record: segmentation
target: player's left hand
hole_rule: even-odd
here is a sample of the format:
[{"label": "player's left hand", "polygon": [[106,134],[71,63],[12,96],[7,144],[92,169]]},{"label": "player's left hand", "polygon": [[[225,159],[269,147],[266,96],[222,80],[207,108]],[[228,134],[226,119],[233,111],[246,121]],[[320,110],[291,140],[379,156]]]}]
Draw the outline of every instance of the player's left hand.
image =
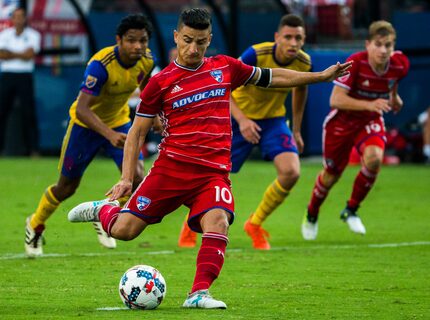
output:
[{"label": "player's left hand", "polygon": [[132,181],[127,181],[122,179],[117,183],[104,195],[109,196],[109,200],[116,200],[124,196],[131,195],[132,191]]},{"label": "player's left hand", "polygon": [[294,132],[293,135],[294,139],[296,143],[299,154],[301,154],[303,152],[304,148],[304,142],[303,140],[300,132]]},{"label": "player's left hand", "polygon": [[353,61],[349,61],[342,64],[339,62],[335,63],[337,64],[331,66],[323,71],[322,70],[323,81],[330,82],[338,78],[346,75],[349,73],[348,69],[350,69],[352,65]]}]

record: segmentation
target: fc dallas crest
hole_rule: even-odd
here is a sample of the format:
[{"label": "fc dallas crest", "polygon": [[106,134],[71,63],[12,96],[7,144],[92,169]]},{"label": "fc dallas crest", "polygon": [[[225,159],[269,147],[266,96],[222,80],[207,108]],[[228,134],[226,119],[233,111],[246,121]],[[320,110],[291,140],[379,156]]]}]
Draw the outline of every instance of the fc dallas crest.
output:
[{"label": "fc dallas crest", "polygon": [[213,70],[215,71],[211,71],[210,74],[216,81],[220,83],[223,82],[223,74],[221,70]]}]

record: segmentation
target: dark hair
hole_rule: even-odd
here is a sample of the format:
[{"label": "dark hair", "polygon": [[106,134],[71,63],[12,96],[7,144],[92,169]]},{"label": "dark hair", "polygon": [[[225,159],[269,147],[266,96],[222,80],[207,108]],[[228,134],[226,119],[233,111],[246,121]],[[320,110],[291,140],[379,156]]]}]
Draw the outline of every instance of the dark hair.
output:
[{"label": "dark hair", "polygon": [[183,25],[185,25],[191,28],[199,30],[203,30],[207,29],[211,27],[212,21],[210,13],[206,9],[196,8],[191,9],[187,9],[182,12],[179,18],[177,26],[177,30],[181,29]]},{"label": "dark hair", "polygon": [[285,14],[281,19],[278,28],[278,30],[282,28],[283,26],[298,27],[303,27],[303,29],[305,25],[303,19],[299,16],[292,14]]},{"label": "dark hair", "polygon": [[127,16],[122,19],[117,27],[116,32],[116,34],[120,37],[122,37],[128,30],[133,29],[145,29],[147,32],[149,37],[150,37],[153,30],[151,22],[149,21],[147,17],[141,14],[132,14]]}]

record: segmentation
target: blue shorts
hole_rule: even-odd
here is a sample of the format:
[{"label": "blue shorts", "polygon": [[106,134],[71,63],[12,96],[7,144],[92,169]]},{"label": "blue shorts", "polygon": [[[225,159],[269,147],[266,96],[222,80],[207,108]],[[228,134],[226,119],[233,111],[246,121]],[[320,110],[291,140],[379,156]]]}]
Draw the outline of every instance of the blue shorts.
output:
[{"label": "blue shorts", "polygon": [[[61,156],[59,164],[59,170],[61,167],[61,174],[72,179],[82,177],[86,169],[96,155],[100,150],[104,150],[107,155],[114,160],[118,168],[121,169],[123,158],[123,149],[115,147],[105,138],[93,130],[69,122],[68,128],[63,141]],[[115,131],[120,132],[127,133],[131,126],[131,122],[130,122],[114,129]],[[140,155],[139,159],[143,159],[142,155]]]},{"label": "blue shorts", "polygon": [[[253,120],[261,127],[260,135],[261,137],[258,145],[264,160],[271,161],[279,154],[285,152],[291,152],[298,153],[297,145],[287,124],[285,117],[274,118],[259,120]],[[246,141],[240,132],[238,123],[232,118],[233,137],[232,142],[232,154],[231,158],[232,164],[232,173],[237,173],[240,169],[255,145]]]}]

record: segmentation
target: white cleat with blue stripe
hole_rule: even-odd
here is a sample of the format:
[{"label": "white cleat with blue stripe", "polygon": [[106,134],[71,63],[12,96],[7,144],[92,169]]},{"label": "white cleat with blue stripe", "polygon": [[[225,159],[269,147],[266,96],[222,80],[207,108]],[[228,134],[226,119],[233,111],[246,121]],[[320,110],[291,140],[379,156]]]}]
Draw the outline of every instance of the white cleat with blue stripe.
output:
[{"label": "white cleat with blue stripe", "polygon": [[226,309],[227,307],[225,303],[221,301],[217,300],[216,300],[209,294],[208,290],[199,290],[189,295],[183,304],[184,309],[185,308],[192,308],[215,309]]}]

